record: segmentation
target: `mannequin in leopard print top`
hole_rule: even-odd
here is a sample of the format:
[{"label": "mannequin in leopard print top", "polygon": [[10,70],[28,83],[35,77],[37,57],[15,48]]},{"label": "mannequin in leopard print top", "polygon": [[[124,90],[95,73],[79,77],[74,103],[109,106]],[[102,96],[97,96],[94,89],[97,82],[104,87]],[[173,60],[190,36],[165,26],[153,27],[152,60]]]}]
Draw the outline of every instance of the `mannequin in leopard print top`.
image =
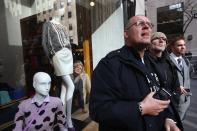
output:
[{"label": "mannequin in leopard print top", "polygon": [[53,129],[56,123],[54,122],[56,121],[61,131],[67,131],[67,127],[66,118],[64,114],[63,104],[59,98],[49,96],[49,94],[51,83],[51,79],[49,75],[47,73],[43,72],[39,72],[34,75],[33,81],[33,85],[35,89],[36,92],[32,99],[30,98],[20,103],[18,107],[18,111],[15,116],[15,127],[13,131],[53,131]]}]

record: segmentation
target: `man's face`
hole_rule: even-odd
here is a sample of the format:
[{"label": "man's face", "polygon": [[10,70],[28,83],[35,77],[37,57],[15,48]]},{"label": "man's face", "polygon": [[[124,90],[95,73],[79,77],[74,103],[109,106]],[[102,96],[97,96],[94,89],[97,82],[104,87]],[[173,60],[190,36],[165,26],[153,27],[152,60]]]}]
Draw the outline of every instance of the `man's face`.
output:
[{"label": "man's face", "polygon": [[163,52],[164,51],[166,47],[166,43],[167,39],[163,37],[159,37],[154,39],[153,39],[150,46],[150,49],[156,51]]},{"label": "man's face", "polygon": [[183,40],[179,40],[175,42],[172,48],[173,53],[178,56],[184,55],[186,51],[185,41]]},{"label": "man's face", "polygon": [[125,28],[125,33],[124,33],[126,44],[129,46],[140,46],[138,47],[142,46],[146,47],[150,44],[150,40],[152,28],[152,25],[148,18],[144,16],[135,16],[130,19],[130,23],[126,29]]},{"label": "man's face", "polygon": [[51,85],[51,79],[47,77],[43,77],[45,78],[41,77],[34,82],[34,87],[36,91],[36,93],[41,94],[39,95],[47,96],[49,93]]}]

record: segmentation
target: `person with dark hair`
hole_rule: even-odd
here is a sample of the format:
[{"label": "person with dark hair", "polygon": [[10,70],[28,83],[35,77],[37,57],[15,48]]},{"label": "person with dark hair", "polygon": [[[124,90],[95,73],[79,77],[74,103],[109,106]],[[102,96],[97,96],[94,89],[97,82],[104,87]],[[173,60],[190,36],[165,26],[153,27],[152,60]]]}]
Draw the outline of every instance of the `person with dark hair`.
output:
[{"label": "person with dark hair", "polygon": [[108,54],[107,56],[100,60],[99,64],[96,67],[93,72],[92,79],[92,85],[90,95],[90,104],[89,102],[90,117],[94,120],[99,123],[99,131],[180,131],[180,130],[175,123],[171,117],[172,115],[168,108],[170,100],[162,100],[160,96],[156,95],[156,91],[160,88],[160,83],[158,77],[153,68],[149,60],[145,54],[146,48],[150,45],[150,41],[151,33],[153,26],[149,19],[147,17],[140,15],[131,17],[126,25],[124,32],[125,44],[123,47]]},{"label": "person with dark hair", "polygon": [[186,47],[184,37],[180,36],[175,38],[174,38],[171,44],[170,43],[170,48],[172,52],[171,51],[170,57],[172,61],[176,66],[176,70],[178,75],[178,79],[180,84],[179,93],[180,91],[180,96],[175,99],[176,107],[180,116],[181,120],[183,121],[185,117],[185,116],[190,104],[190,98],[191,94],[190,85],[190,77],[189,72],[190,64],[188,59],[184,56],[186,51]]}]

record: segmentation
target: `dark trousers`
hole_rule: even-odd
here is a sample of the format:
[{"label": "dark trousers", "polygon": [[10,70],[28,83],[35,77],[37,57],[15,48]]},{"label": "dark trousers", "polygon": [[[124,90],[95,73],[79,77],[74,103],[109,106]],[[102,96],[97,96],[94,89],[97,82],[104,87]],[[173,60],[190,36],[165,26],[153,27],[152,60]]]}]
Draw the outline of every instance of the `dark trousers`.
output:
[{"label": "dark trousers", "polygon": [[75,89],[75,92],[74,93],[77,98],[79,105],[79,107],[84,109],[84,101],[83,92],[83,88],[79,88]]}]

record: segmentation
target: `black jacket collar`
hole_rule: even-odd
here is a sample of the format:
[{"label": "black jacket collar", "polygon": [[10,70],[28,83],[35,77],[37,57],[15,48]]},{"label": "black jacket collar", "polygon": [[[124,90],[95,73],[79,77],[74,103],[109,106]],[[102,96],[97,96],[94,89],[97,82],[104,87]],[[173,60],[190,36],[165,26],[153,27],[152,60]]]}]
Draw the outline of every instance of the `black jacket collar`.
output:
[{"label": "black jacket collar", "polygon": [[150,62],[148,61],[147,56],[144,56],[144,60],[145,64],[143,64],[141,59],[138,53],[134,48],[126,46],[123,46],[122,48],[118,50],[119,53],[118,54],[120,58],[120,61],[128,65],[133,67],[144,74],[146,74],[146,73],[145,69],[146,70],[145,66],[150,66]]}]

